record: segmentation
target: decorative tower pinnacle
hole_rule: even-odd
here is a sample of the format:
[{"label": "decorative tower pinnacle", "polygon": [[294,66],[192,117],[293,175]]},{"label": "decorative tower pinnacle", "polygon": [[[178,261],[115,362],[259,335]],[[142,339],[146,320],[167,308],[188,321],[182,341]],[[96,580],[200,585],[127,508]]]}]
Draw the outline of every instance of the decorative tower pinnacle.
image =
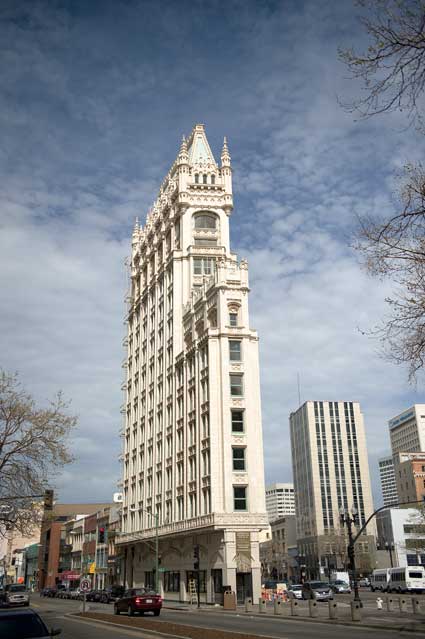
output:
[{"label": "decorative tower pinnacle", "polygon": [[228,145],[227,144],[227,139],[228,138],[224,137],[223,146],[222,150],[221,155],[222,166],[230,166],[231,157],[229,153]]},{"label": "decorative tower pinnacle", "polygon": [[178,163],[181,164],[187,164],[189,159],[188,152],[187,142],[185,137],[183,134],[181,144],[178,157]]}]

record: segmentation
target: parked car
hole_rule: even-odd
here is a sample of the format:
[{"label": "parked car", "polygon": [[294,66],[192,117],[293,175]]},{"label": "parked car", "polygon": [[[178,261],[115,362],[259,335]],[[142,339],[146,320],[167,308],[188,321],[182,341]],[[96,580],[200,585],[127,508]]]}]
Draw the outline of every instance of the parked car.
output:
[{"label": "parked car", "polygon": [[370,587],[371,584],[369,579],[367,578],[363,578],[359,580],[358,585],[361,587]]},{"label": "parked car", "polygon": [[89,591],[86,596],[86,601],[96,602],[100,602],[101,599],[102,591],[94,589],[90,591]]},{"label": "parked car", "polygon": [[262,585],[263,589],[270,590],[276,590],[278,582],[277,580],[266,580]]},{"label": "parked car", "polygon": [[103,603],[108,603],[116,601],[123,596],[125,590],[123,586],[111,586],[101,591],[101,595],[100,600]]},{"label": "parked car", "polygon": [[73,600],[81,598],[80,597],[80,589],[78,588],[74,589],[70,589],[68,594],[70,599],[74,599]]},{"label": "parked car", "polygon": [[114,603],[114,614],[118,615],[122,612],[127,612],[128,616],[133,616],[137,612],[142,615],[146,612],[153,612],[154,616],[159,616],[162,606],[162,597],[153,590],[142,588],[138,588],[136,589],[130,589],[124,592],[124,595]]},{"label": "parked car", "polygon": [[5,592],[4,597],[3,604],[9,607],[18,606],[29,606],[30,599],[28,590],[24,584],[7,584],[5,588]]},{"label": "parked car", "polygon": [[302,584],[293,584],[291,585],[290,585],[287,591],[288,596],[289,598],[302,599],[302,588],[303,588]]},{"label": "parked car", "polygon": [[317,581],[312,581],[303,583],[302,592],[302,599],[314,599],[318,601],[328,601],[333,599],[333,593],[329,583],[325,582]]},{"label": "parked car", "polygon": [[334,581],[330,581],[330,586],[333,592],[337,594],[350,594],[351,592],[351,588],[349,584],[344,581],[340,580],[336,580]]},{"label": "parked car", "polygon": [[48,629],[39,615],[31,609],[26,610],[8,610],[0,611],[0,637],[11,638],[31,637],[33,639],[48,639],[53,636],[61,634],[61,629],[57,628]]}]

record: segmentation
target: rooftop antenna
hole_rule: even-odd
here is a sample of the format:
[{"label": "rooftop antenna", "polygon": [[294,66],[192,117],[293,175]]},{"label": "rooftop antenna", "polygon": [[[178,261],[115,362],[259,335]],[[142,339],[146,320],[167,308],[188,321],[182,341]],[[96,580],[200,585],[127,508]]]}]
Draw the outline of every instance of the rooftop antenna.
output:
[{"label": "rooftop antenna", "polygon": [[298,396],[298,400],[299,408],[301,405],[301,399],[300,382],[300,376],[298,371],[297,373],[297,380]]}]

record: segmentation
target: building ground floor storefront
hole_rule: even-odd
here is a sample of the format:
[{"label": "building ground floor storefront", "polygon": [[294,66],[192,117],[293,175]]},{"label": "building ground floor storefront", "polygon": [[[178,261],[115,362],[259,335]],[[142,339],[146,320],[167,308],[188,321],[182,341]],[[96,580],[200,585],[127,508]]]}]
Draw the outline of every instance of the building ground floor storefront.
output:
[{"label": "building ground floor storefront", "polygon": [[[220,530],[211,532],[160,537],[159,542],[159,586],[160,594],[166,599],[187,602],[196,597],[197,582],[199,577],[200,602],[212,604],[222,604],[224,590],[235,592],[238,602],[243,603],[247,597],[258,598],[261,594],[261,567],[259,557],[259,546],[258,531],[242,531]],[[136,540],[120,545],[122,562],[121,575],[123,584],[127,587],[155,587],[155,536],[141,541]],[[199,547],[199,573],[195,568],[195,547]]]}]

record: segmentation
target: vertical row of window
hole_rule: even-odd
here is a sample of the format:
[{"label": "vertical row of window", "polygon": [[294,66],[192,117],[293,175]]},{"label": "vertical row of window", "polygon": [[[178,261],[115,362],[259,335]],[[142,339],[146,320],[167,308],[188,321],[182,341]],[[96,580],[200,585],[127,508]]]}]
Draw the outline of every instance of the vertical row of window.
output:
[{"label": "vertical row of window", "polygon": [[333,454],[335,471],[338,509],[344,508],[344,510],[348,510],[348,504],[344,462],[343,453],[341,431],[339,412],[338,402],[330,402],[329,405],[330,419],[332,438]]},{"label": "vertical row of window", "polygon": [[[243,446],[232,446],[232,470],[238,472],[246,472],[246,448]],[[247,486],[233,486],[233,506],[235,511],[247,511]],[[230,373],[230,393],[232,397],[242,397],[244,392],[243,385],[243,374]],[[231,425],[232,433],[239,434],[244,432],[244,411],[233,409],[231,411]],[[229,357],[230,363],[240,363],[242,360],[242,340],[237,340],[229,339]],[[238,314],[235,312],[229,312],[229,322],[230,326],[238,326]]]},{"label": "vertical row of window", "polygon": [[351,478],[352,482],[353,502],[359,514],[359,520],[361,525],[365,523],[364,501],[360,469],[360,464],[358,451],[356,427],[355,422],[353,404],[352,402],[345,402],[344,406],[348,447]]},{"label": "vertical row of window", "polygon": [[334,524],[330,480],[329,466],[324,413],[323,402],[314,402],[315,421],[316,433],[316,438],[318,453],[318,460],[320,481],[320,485],[322,508],[323,524],[325,529],[333,528]]}]

